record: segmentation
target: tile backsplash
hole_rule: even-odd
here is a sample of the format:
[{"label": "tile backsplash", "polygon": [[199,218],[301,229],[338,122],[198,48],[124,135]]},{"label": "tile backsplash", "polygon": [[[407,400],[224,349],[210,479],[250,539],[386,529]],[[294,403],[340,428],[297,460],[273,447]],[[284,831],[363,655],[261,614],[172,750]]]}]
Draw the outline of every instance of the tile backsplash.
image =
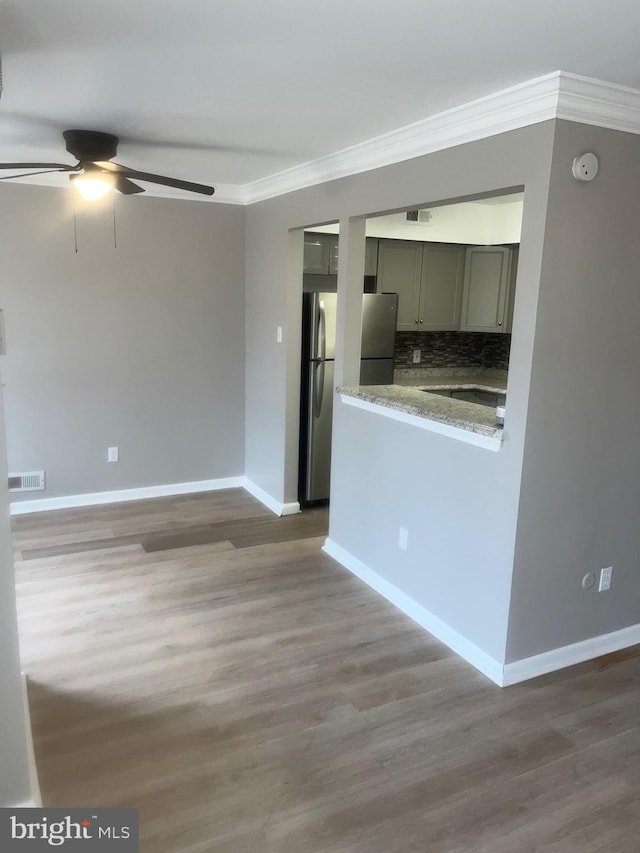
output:
[{"label": "tile backsplash", "polygon": [[508,369],[511,335],[495,333],[461,332],[397,332],[395,340],[394,369],[416,368],[412,361],[413,349],[421,349],[421,367],[447,368],[445,367]]}]

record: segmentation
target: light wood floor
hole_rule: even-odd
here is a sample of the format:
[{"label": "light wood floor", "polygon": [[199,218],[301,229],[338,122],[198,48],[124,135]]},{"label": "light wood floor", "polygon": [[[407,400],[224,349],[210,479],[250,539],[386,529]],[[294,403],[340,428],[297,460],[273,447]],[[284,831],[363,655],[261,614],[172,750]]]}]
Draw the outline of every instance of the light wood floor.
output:
[{"label": "light wood floor", "polygon": [[142,853],[557,853],[636,853],[640,848],[640,657],[637,648],[501,691],[321,552],[327,522],[324,509],[278,520],[240,489],[223,492],[17,517],[14,522],[22,653],[28,674],[37,763],[46,806],[139,806]]}]

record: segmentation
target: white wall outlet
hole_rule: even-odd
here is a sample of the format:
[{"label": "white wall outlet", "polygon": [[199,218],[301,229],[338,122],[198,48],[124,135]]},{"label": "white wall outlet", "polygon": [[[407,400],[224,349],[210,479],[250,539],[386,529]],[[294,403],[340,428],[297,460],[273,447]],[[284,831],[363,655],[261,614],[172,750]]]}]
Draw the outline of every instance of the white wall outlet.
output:
[{"label": "white wall outlet", "polygon": [[277,326],[277,328],[276,339],[277,343],[282,343],[283,339],[283,327],[281,326]]},{"label": "white wall outlet", "polygon": [[600,569],[600,574],[598,591],[600,592],[609,590],[611,588],[613,567],[611,566]]},{"label": "white wall outlet", "polygon": [[399,529],[398,544],[399,548],[407,552],[408,546],[408,529],[401,527]]},{"label": "white wall outlet", "polygon": [[421,361],[421,350],[417,348],[413,349],[412,362],[415,364],[419,364]]},{"label": "white wall outlet", "polygon": [[108,448],[107,458],[107,462],[114,463],[119,461],[119,448],[116,446]]}]

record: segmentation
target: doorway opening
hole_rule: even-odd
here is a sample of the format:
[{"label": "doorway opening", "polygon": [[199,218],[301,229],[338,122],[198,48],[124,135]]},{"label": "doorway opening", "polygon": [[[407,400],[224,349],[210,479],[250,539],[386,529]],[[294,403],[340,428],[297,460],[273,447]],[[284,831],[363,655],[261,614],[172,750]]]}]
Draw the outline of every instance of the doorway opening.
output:
[{"label": "doorway opening", "polygon": [[[479,380],[490,375],[506,391],[514,308],[524,192],[512,189],[454,202],[437,203],[369,216],[365,221],[365,247],[360,344],[359,385],[417,385],[421,379],[434,379],[431,374],[477,376]],[[330,223],[305,229],[302,283],[302,325],[298,499],[301,507],[329,503],[338,310],[339,223]],[[501,393],[497,404],[505,402]]]},{"label": "doorway opening", "polygon": [[305,230],[302,281],[302,312],[299,455],[298,460],[298,500],[302,508],[327,504],[329,499],[334,382],[336,324],[337,314],[337,281],[339,250],[339,224],[334,222],[329,231],[312,229]]}]

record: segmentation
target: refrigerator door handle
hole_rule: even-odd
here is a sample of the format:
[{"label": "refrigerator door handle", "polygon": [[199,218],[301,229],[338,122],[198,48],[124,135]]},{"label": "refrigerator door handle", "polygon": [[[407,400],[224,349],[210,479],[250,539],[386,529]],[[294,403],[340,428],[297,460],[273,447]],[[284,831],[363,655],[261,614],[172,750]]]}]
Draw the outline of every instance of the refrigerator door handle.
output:
[{"label": "refrigerator door handle", "polygon": [[322,408],[324,388],[325,370],[325,361],[320,361],[314,364],[314,385],[313,389],[314,407],[314,415],[316,418],[320,417]]},{"label": "refrigerator door handle", "polygon": [[319,306],[318,324],[319,336],[319,360],[325,360],[326,356],[326,320],[324,304],[321,300]]}]

